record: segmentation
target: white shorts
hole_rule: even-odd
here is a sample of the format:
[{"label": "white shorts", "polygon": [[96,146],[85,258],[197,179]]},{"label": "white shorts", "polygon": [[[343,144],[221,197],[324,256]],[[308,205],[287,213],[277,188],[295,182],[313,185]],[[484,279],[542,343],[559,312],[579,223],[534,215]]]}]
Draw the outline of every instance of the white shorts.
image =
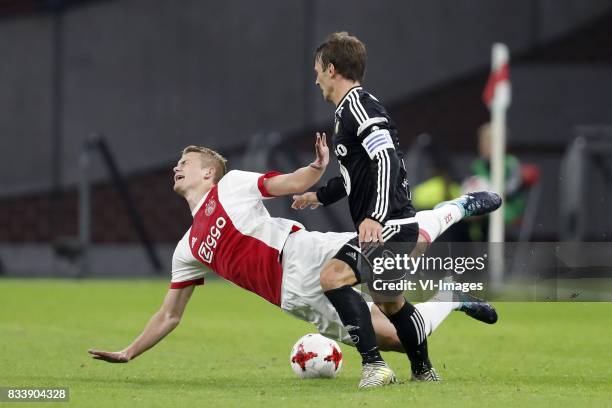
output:
[{"label": "white shorts", "polygon": [[[324,294],[320,284],[320,274],[324,264],[331,260],[341,247],[356,235],[355,233],[339,233],[329,232],[325,233],[301,230],[290,234],[284,246],[282,257],[283,273],[281,293],[281,309],[300,319],[313,323],[321,334],[329,338],[352,345],[349,334],[345,329],[335,309]],[[373,303],[369,303],[370,308]]]}]

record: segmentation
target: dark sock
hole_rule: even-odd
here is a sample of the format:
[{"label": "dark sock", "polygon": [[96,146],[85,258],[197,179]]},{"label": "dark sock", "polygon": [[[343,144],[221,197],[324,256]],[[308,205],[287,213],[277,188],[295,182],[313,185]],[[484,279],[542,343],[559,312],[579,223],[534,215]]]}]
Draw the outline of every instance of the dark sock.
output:
[{"label": "dark sock", "polygon": [[383,361],[377,346],[375,334],[372,323],[370,311],[367,304],[361,295],[347,285],[339,288],[326,291],[325,294],[335,308],[342,322],[347,329],[355,345],[362,357],[362,364],[378,362]]},{"label": "dark sock", "polygon": [[411,363],[412,372],[418,375],[431,368],[431,363],[428,356],[427,341],[424,322],[419,312],[406,300],[404,306],[396,313],[388,317],[396,329],[398,336]]}]

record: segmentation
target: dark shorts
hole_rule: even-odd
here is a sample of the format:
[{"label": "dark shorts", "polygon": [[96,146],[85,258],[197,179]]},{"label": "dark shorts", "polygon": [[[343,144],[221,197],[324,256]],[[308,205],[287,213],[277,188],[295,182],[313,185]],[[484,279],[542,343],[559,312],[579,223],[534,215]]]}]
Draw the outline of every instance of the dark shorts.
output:
[{"label": "dark shorts", "polygon": [[[397,255],[403,256],[405,254],[409,255],[415,248],[419,232],[418,223],[396,226],[384,226],[383,231],[384,244],[362,250],[359,246],[358,237],[352,239],[340,248],[333,258],[345,262],[353,270],[358,282],[367,285],[370,293],[392,298],[401,294],[404,290],[389,290],[388,285],[384,285],[379,282],[399,282],[406,279],[407,272],[404,268],[383,267],[385,259],[390,258],[395,259]],[[385,286],[385,289],[380,289],[381,286]],[[374,285],[376,280],[380,281]]]}]

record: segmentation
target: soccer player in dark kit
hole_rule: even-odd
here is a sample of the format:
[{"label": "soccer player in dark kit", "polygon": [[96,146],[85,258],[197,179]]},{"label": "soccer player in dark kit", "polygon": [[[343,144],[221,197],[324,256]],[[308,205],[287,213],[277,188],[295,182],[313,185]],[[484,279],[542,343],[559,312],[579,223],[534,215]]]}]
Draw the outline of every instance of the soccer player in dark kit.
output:
[{"label": "soccer player in dark kit", "polygon": [[[361,87],[366,65],[366,48],[361,41],[345,32],[332,33],[315,51],[316,84],[320,87],[325,100],[336,105],[333,146],[340,165],[341,176],[333,178],[316,192],[309,192],[294,197],[293,207],[298,209],[331,204],[347,196],[351,215],[358,236],[348,243],[324,267],[321,273],[321,285],[326,295],[335,308],[362,357],[363,370],[360,387],[379,386],[395,382],[395,375],[380,356],[366,301],[351,287],[359,283],[367,283],[372,278],[365,276],[358,263],[370,263],[384,252],[384,244],[395,243],[413,256],[419,256],[432,240],[430,231],[436,231],[437,236],[464,216],[483,215],[501,206],[501,199],[497,194],[488,192],[470,193],[441,208],[420,212],[418,217],[411,203],[409,186],[403,160],[404,155],[399,148],[397,129],[380,101]],[[436,381],[440,379],[429,359],[426,336],[419,311],[405,299],[401,291],[373,300],[393,324],[410,361],[413,379],[423,381]],[[483,302],[481,313],[488,316],[483,321],[495,316],[495,311]]]}]

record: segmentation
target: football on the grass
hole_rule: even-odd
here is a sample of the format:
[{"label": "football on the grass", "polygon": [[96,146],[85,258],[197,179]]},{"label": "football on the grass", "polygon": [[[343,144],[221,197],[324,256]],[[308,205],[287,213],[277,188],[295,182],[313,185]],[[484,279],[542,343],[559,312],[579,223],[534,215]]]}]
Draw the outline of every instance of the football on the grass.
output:
[{"label": "football on the grass", "polygon": [[307,334],[298,340],[293,347],[290,357],[290,363],[293,370],[299,378],[334,378],[340,372],[342,365],[342,353],[340,348],[336,342],[319,334]]}]

